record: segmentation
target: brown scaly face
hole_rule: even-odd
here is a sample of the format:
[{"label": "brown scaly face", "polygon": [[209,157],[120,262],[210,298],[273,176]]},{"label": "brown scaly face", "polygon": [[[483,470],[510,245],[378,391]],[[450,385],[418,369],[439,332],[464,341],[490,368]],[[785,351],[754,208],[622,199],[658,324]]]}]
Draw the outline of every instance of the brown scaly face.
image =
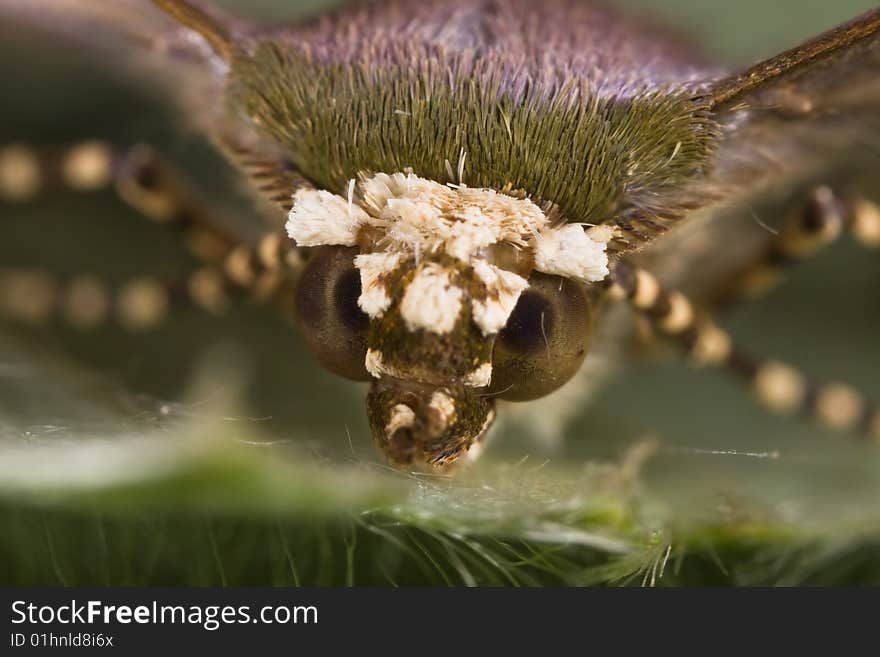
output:
[{"label": "brown scaly face", "polygon": [[611,234],[605,229],[586,230],[578,225],[553,226],[544,212],[529,200],[488,190],[446,185],[401,173],[392,175],[379,174],[351,184],[348,200],[319,190],[297,193],[287,228],[293,240],[315,249],[299,285],[297,296],[298,317],[310,349],[327,369],[347,378],[372,381],[367,398],[368,417],[375,443],[393,464],[445,468],[464,455],[473,458],[495,417],[495,398],[522,401],[547,395],[571,378],[583,362],[589,344],[590,314],[586,284],[607,276],[605,243]]}]

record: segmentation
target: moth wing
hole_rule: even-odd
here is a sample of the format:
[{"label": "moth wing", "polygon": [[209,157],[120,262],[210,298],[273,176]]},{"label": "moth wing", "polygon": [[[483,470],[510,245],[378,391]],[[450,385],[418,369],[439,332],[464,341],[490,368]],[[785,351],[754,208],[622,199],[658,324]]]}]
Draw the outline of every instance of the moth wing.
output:
[{"label": "moth wing", "polygon": [[880,64],[880,9],[875,9],[818,36],[796,47],[757,64],[742,72],[718,81],[710,91],[710,108],[718,112],[750,108],[774,109],[784,102],[785,97],[807,101],[816,112],[863,108],[869,103],[875,106],[880,96],[880,80],[877,75]]},{"label": "moth wing", "polygon": [[729,280],[730,275],[754,259],[774,236],[774,230],[801,204],[812,186],[826,184],[859,194],[876,194],[880,148],[880,10],[874,10],[799,46],[736,74],[709,84],[704,98],[723,131],[714,169],[694,184],[691,207],[680,219],[684,230],[673,230],[648,244],[637,257],[667,282],[684,288],[695,298],[710,301]]},{"label": "moth wing", "polygon": [[[695,232],[694,224],[705,224],[707,215],[731,216],[731,206],[754,207],[770,192],[801,189],[812,183],[844,182],[875,165],[880,148],[880,9],[874,10],[735,75],[705,82],[702,93],[693,100],[720,125],[721,135],[711,171],[683,186],[666,222],[670,225],[689,223],[687,232]],[[665,249],[679,241],[671,235],[650,241],[644,250]],[[618,252],[637,250],[643,245],[625,242],[613,245]],[[775,216],[765,222],[773,226]]]},{"label": "moth wing", "polygon": [[799,46],[713,84],[707,98],[710,110],[723,129],[723,137],[712,182],[723,194],[752,193],[769,186],[790,185],[828,169],[830,177],[855,173],[880,152],[880,8],[864,14]]},{"label": "moth wing", "polygon": [[91,58],[104,70],[143,82],[184,108],[188,116],[197,116],[219,100],[225,73],[223,64],[206,41],[145,0],[116,0],[109,2],[102,0],[4,0],[0,5],[0,20],[10,35],[32,32],[40,42],[65,49],[72,49],[77,58]]}]

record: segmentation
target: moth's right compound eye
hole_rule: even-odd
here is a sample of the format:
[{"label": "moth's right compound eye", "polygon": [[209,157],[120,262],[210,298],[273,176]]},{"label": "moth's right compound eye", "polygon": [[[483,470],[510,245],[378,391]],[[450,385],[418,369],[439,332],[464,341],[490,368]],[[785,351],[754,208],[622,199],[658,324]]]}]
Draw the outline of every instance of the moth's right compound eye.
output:
[{"label": "moth's right compound eye", "polygon": [[296,293],[296,316],[309,349],[323,366],[337,375],[354,380],[367,380],[371,378],[365,368],[366,342],[369,319],[357,304],[361,291],[360,274],[353,261],[358,252],[356,248],[336,247],[315,248],[302,274]]}]

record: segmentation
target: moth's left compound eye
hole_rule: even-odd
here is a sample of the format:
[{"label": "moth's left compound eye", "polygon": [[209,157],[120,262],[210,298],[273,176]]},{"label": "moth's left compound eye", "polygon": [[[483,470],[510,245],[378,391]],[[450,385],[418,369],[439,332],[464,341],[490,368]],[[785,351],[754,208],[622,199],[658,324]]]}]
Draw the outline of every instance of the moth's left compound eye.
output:
[{"label": "moth's left compound eye", "polygon": [[298,322],[310,350],[324,367],[338,375],[352,380],[367,380],[371,378],[365,368],[366,340],[370,320],[357,304],[361,292],[360,273],[354,265],[354,258],[358,252],[356,248],[334,247],[317,248],[303,271],[296,293],[296,313]]},{"label": "moth's left compound eye", "polygon": [[587,353],[591,330],[591,312],[586,290],[583,285],[560,277],[536,273],[531,276],[528,287],[521,295],[506,325],[497,336],[492,356],[493,372],[489,391],[501,398],[512,401],[527,401],[547,395],[571,379],[580,367]]}]

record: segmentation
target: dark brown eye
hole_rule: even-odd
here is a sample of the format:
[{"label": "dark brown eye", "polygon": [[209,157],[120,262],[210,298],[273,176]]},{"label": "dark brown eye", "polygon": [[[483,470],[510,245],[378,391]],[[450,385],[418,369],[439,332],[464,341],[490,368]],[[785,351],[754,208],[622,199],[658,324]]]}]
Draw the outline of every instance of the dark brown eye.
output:
[{"label": "dark brown eye", "polygon": [[563,278],[536,273],[529,279],[529,288],[522,293],[506,325],[498,334],[494,348],[492,379],[489,390],[504,400],[523,401],[539,398],[557,389],[571,378],[580,367],[586,354],[590,336],[590,308],[585,286]]},{"label": "dark brown eye", "polygon": [[297,317],[309,349],[323,366],[338,375],[352,380],[369,380],[370,376],[365,368],[366,340],[369,318],[359,307],[357,302],[361,292],[360,274],[353,262],[358,249],[341,247],[325,247],[316,250],[303,271],[296,293]]}]

